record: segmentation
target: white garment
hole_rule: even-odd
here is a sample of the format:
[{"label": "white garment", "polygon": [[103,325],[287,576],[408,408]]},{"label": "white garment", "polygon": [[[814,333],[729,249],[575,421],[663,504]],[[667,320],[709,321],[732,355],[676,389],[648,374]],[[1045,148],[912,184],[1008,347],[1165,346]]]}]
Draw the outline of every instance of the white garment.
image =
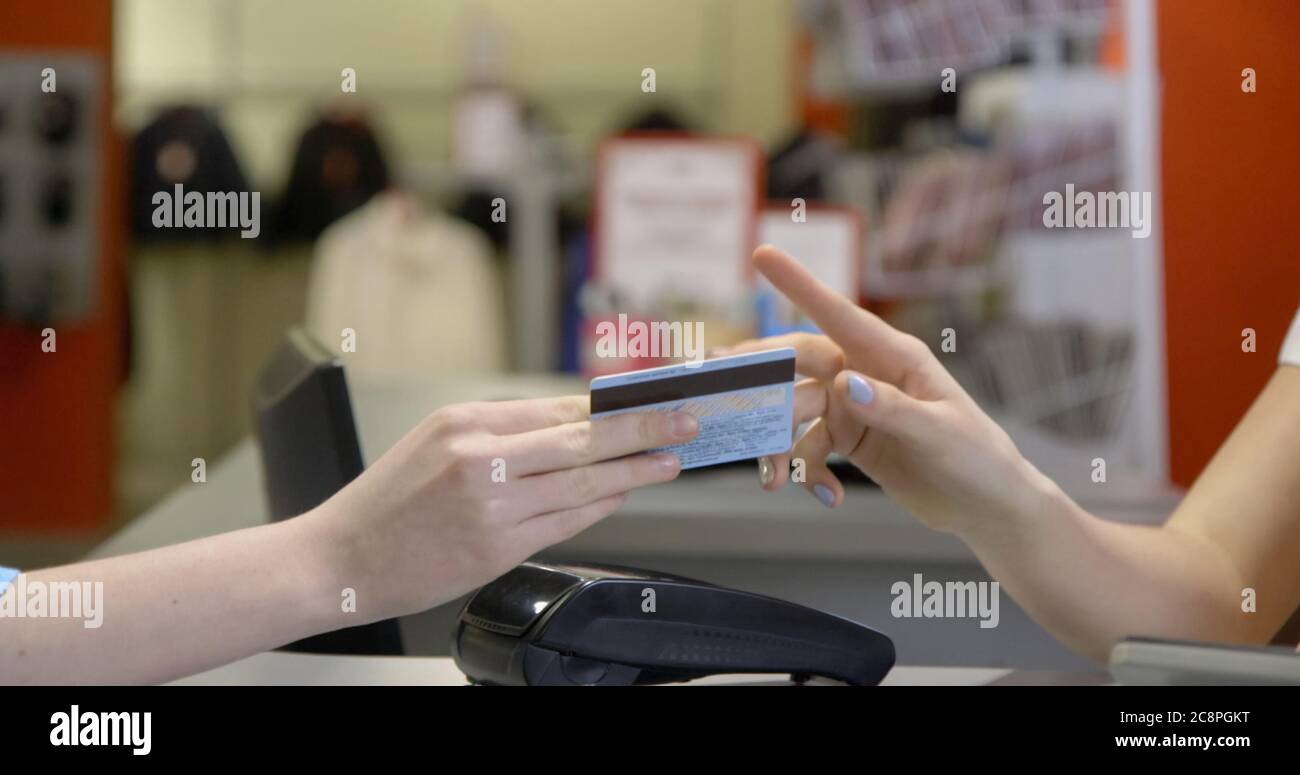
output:
[{"label": "white garment", "polygon": [[[351,382],[374,384],[417,383],[440,375],[502,372],[506,365],[504,306],[488,240],[472,226],[445,215],[425,213],[411,195],[387,191],[329,227],[318,240],[308,290],[306,327],[318,340],[340,354]],[[355,351],[347,351],[347,332],[354,334]]]},{"label": "white garment", "polygon": [[1279,353],[1279,363],[1291,365],[1300,366],[1300,309],[1298,309]]}]

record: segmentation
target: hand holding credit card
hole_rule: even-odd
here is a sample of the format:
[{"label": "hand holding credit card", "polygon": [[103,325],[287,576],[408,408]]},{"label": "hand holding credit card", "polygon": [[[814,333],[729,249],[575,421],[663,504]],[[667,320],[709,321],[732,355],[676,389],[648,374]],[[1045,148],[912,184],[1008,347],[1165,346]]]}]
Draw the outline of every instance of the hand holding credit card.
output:
[{"label": "hand holding credit card", "polygon": [[684,470],[787,452],[792,446],[795,361],[793,347],[729,356],[697,363],[673,365],[594,378],[590,386],[591,416],[592,420],[635,411],[684,411],[699,419],[700,431],[693,441],[660,449],[678,455]]}]

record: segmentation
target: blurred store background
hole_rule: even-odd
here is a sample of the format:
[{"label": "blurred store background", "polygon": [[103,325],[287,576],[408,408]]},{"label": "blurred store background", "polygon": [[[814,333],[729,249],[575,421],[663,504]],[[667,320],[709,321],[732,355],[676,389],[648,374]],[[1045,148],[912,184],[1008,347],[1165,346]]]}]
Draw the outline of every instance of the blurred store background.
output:
[{"label": "blurred store background", "polygon": [[[644,363],[599,364],[591,357],[593,324],[616,316],[708,321],[710,347],[789,325],[732,254],[716,256],[717,283],[677,284],[615,213],[643,163],[673,185],[672,164],[701,164],[687,150],[725,147],[756,163],[740,178],[727,163],[681,172],[750,222],[743,250],[764,239],[786,247],[886,319],[924,339],[1036,463],[1095,509],[1157,522],[1204,463],[1265,379],[1300,286],[1293,225],[1298,178],[1294,4],[1127,0],[464,0],[327,3],[308,0],[105,0],[83,3],[12,4],[0,13],[0,540],[6,565],[68,561],[192,483],[195,459],[206,460],[209,477],[249,433],[254,376],[288,326],[303,324],[327,345],[341,350],[351,328],[357,351],[340,353],[355,391],[423,390],[470,377],[501,386],[490,398],[516,394],[511,373],[568,375],[579,392],[583,376]],[[1072,185],[1076,190],[1152,192],[1155,214],[1150,238],[1135,240],[1127,229],[1044,229],[1042,196]],[[242,240],[235,229],[158,229],[153,195],[181,184],[190,192],[260,192],[258,237]],[[1259,358],[1237,358],[1245,327],[1259,329]],[[790,210],[805,205],[816,230],[790,231]],[[1240,89],[1244,67],[1260,72],[1257,94]],[[1107,461],[1107,487],[1094,483],[1095,458]],[[57,73],[57,90],[43,90],[45,67]],[[52,329],[58,350],[41,350]]]}]

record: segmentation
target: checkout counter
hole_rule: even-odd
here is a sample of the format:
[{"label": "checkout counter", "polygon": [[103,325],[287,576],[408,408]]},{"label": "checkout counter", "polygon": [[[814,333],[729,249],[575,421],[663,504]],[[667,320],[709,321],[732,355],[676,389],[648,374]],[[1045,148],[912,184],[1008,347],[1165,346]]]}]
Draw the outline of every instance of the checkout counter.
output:
[{"label": "checkout counter", "polygon": [[[1107,673],[1063,648],[1003,595],[999,626],[983,630],[975,619],[902,619],[891,616],[891,584],[919,573],[932,580],[988,580],[988,576],[960,541],[921,526],[875,488],[850,484],[846,505],[831,512],[795,485],[775,494],[760,491],[755,471],[725,468],[686,473],[675,482],[635,492],[620,512],[540,557],[545,561],[620,564],[680,575],[778,598],[847,617],[885,633],[895,642],[899,663],[885,679],[884,684],[1088,683],[1109,681]],[[265,653],[184,680],[179,683],[364,684],[465,684],[450,657],[451,636],[463,599],[400,620],[407,657],[366,657]],[[264,523],[268,512],[255,443],[248,438],[208,472],[207,482],[187,484],[92,552],[91,559],[128,553]],[[375,390],[356,385],[350,391],[365,461],[375,460],[423,417],[444,404],[585,392],[586,384],[573,378],[512,376]],[[1165,498],[1130,498],[1098,503],[1073,492],[1087,508],[1108,518],[1153,523],[1163,520],[1176,502],[1176,492]],[[724,682],[773,682],[773,676],[730,676]]]}]

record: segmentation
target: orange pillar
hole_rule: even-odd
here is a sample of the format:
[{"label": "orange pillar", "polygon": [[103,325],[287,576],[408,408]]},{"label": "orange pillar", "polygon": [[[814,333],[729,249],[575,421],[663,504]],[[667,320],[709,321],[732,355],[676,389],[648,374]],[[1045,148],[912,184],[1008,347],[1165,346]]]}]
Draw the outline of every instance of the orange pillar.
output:
[{"label": "orange pillar", "polygon": [[[1162,175],[1171,476],[1177,484],[1191,484],[1276,368],[1276,354],[1300,299],[1300,86],[1300,52],[1295,43],[1300,25],[1300,4],[1291,0],[1257,0],[1247,3],[1214,0],[1160,0],[1157,7],[1158,52],[1162,94]],[[1242,352],[1242,331],[1250,327],[1257,332],[1257,353]],[[1242,92],[1243,69],[1250,67],[1257,75],[1257,93]]]},{"label": "orange pillar", "polygon": [[[0,481],[0,535],[18,532],[89,531],[104,525],[112,510],[112,401],[121,372],[122,352],[121,322],[123,318],[121,256],[124,228],[121,147],[114,137],[110,126],[112,5],[108,0],[90,0],[76,3],[7,3],[0,26],[0,52],[29,54],[39,52],[88,54],[98,58],[102,69],[101,111],[94,123],[101,135],[101,192],[98,306],[92,319],[78,326],[57,326],[57,353],[42,353],[40,330],[0,321]],[[30,84],[35,95],[40,82]]]}]

